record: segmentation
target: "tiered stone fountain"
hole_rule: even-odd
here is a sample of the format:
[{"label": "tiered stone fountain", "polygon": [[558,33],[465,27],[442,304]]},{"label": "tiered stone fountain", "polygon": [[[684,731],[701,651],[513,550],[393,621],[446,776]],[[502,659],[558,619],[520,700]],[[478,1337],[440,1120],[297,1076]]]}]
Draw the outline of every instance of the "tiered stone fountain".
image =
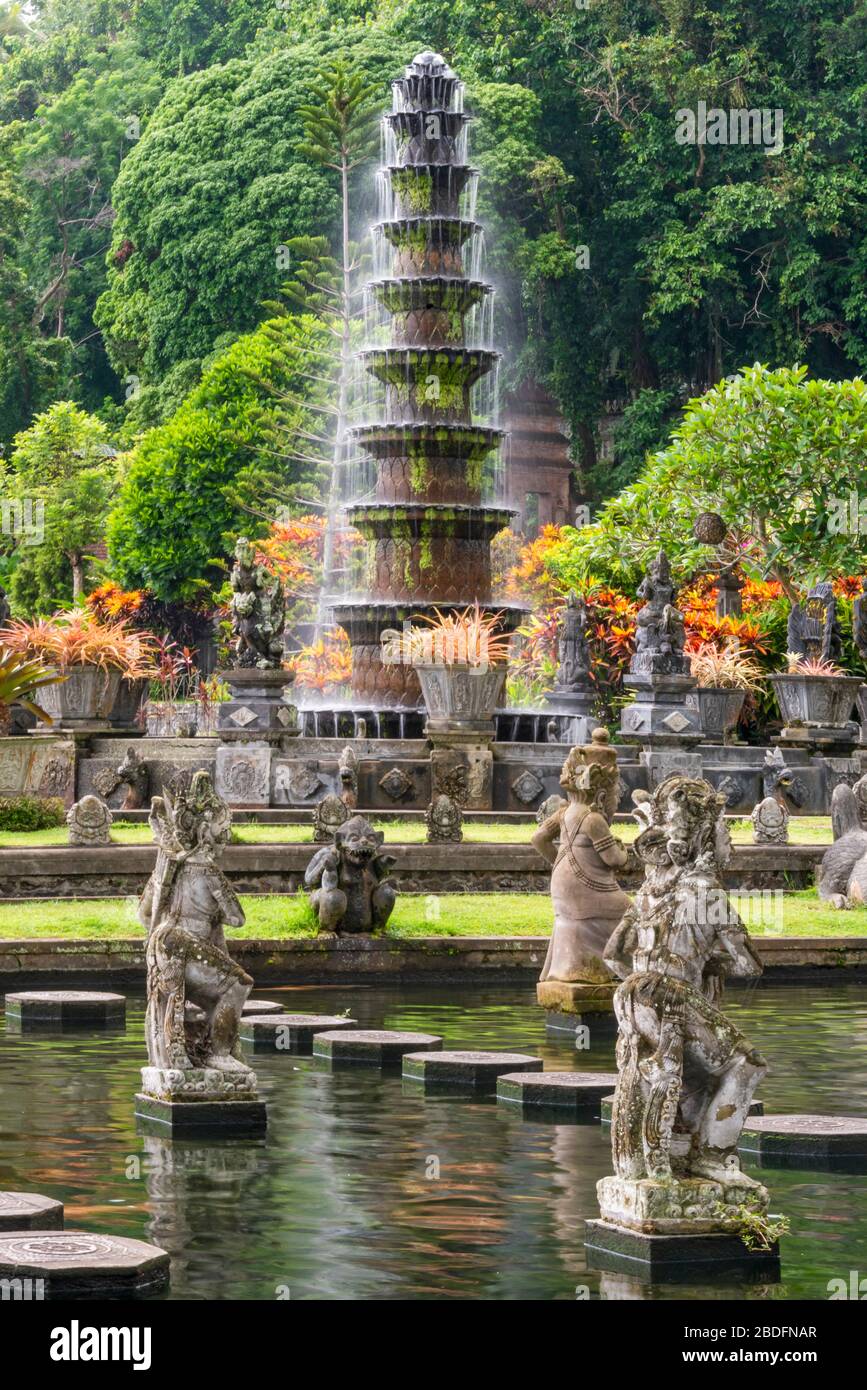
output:
[{"label": "tiered stone fountain", "polygon": [[[417,677],[410,665],[382,665],[380,639],[384,630],[399,629],[422,614],[479,604],[491,608],[490,542],[512,515],[506,507],[482,501],[494,491],[502,435],[494,417],[474,423],[474,388],[495,372],[498,356],[487,341],[491,287],[469,273],[481,230],[467,209],[475,173],[466,161],[467,126],[461,81],[438,54],[422,52],[393,84],[393,109],[385,118],[385,163],[380,173],[381,219],[374,227],[376,260],[385,272],[368,284],[368,322],[380,320],[358,358],[368,385],[360,423],[351,430],[354,442],[372,464],[355,471],[355,492],[347,511],[349,521],[364,537],[366,560],[356,596],[335,606],[334,619],[347,631],[353,650],[353,700],[370,709],[415,709],[422,703]],[[515,627],[521,610],[503,612],[504,627]]]}]

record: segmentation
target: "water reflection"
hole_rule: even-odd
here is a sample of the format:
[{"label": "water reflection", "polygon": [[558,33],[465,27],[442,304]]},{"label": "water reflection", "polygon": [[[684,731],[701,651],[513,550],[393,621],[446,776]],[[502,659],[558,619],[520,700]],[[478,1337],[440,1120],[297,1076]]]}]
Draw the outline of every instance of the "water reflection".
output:
[{"label": "water reflection", "polygon": [[[579,1289],[601,1298],[827,1298],[827,1283],[867,1261],[867,1176],[765,1170],[775,1210],[789,1215],[793,1229],[783,1246],[783,1283],[773,1286],[652,1287],[585,1267],[582,1222],[596,1213],[595,1184],[611,1168],[607,1136],[598,1126],[526,1123],[518,1110],[486,1099],[427,1098],[403,1087],[400,1076],[359,1069],[330,1073],[306,1058],[258,1053],[255,1060],[270,1113],[265,1140],[171,1141],[136,1133],[132,1103],[144,1055],[142,1000],[131,1000],[124,1034],[0,1035],[0,1186],[28,1188],[65,1200],[68,1225],[154,1240],[173,1255],[172,1297],[186,1299],[574,1299]],[[773,1067],[761,1091],[767,1109],[867,1113],[867,1004],[862,986],[766,987],[729,995],[729,1011]],[[548,1067],[612,1070],[614,1038],[594,1036],[590,1052],[577,1052],[569,1035],[547,1033],[530,991],[423,987],[378,989],[268,990],[288,1008],[333,1013],[349,1006],[359,1025],[441,1033],[447,1047],[516,1050],[543,1056]]]}]

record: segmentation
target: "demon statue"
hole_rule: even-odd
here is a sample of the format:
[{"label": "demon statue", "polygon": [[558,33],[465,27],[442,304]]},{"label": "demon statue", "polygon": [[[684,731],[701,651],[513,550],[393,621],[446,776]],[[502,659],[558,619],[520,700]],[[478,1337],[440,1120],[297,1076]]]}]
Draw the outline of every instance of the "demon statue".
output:
[{"label": "demon statue", "polygon": [[538,1002],[548,1009],[580,1013],[610,1010],[613,986],[601,956],[609,936],[631,903],[619,886],[614,872],[625,869],[630,854],[609,828],[619,801],[619,778],[615,748],[608,745],[608,731],[596,728],[589,745],[572,748],[561,771],[560,781],[568,800],[545,821],[531,839],[534,847],[552,865],[551,892],[554,910],[554,927],[537,991]]},{"label": "demon statue", "polygon": [[110,832],[113,817],[110,809],[100,797],[93,795],[85,795],[69,809],[66,815],[69,845],[77,847],[96,847],[112,844]]},{"label": "demon statue", "polygon": [[690,658],[684,654],[685,630],[683,617],[674,604],[674,589],[668,556],[661,550],[651,564],[637,592],[639,598],[644,602],[636,617],[635,651],[631,664],[632,674],[669,674],[690,676]]},{"label": "demon statue", "polygon": [[787,844],[789,840],[789,827],[790,815],[787,803],[789,799],[797,806],[802,804],[800,782],[785,764],[781,750],[777,748],[766,752],[763,769],[763,798],[752,810],[753,838],[755,843]]},{"label": "demon statue", "polygon": [[383,930],[393,910],[397,889],[388,875],[394,859],[381,851],[385,834],[376,831],[362,815],[353,815],[334,830],[333,843],[318,850],[309,862],[304,880],[321,932],[340,935],[377,932]]},{"label": "demon statue", "polygon": [[842,782],[834,789],[831,802],[831,813],[834,842],[824,855],[820,867],[818,885],[819,896],[834,908],[843,909],[867,903],[867,775],[851,786]]},{"label": "demon statue", "polygon": [[180,789],[174,801],[168,793],[153,799],[149,821],[158,850],[156,865],[139,904],[139,918],[147,931],[147,1006],[145,1028],[150,1066],[142,1072],[144,1094],[171,1101],[245,1099],[256,1098],[256,1076],[241,1058],[238,1041],[241,1012],[254,982],[229,956],[223,926],[242,926],[246,918],[238,899],[217,863],[230,834],[231,814],[225,802],[215,794],[208,773],[196,771],[187,789]]},{"label": "demon statue", "polygon": [[615,1175],[600,1180],[598,1191],[603,1222],[649,1233],[724,1232],[744,1209],[760,1216],[767,1214],[768,1191],[740,1171],[736,1148],[757,1084],[766,1072],[766,1063],[719,1008],[725,976],[757,977],[762,968],[743,923],[731,907],[720,878],[732,848],[724,820],[725,800],[705,781],[676,774],[665,779],[653,794],[635,793],[636,816],[644,827],[635,845],[646,872],[642,887],[606,946],[603,957],[621,982],[613,1000],[619,1027],[617,1049],[618,1079],[612,1117],[612,1145]]},{"label": "demon statue", "polygon": [[853,637],[855,645],[863,661],[867,664],[867,575],[862,582],[862,590],[853,602]]},{"label": "demon statue", "polygon": [[231,575],[232,596],[230,606],[233,635],[234,667],[264,670],[280,670],[283,656],[283,634],[285,623],[285,600],[280,580],[255,561],[255,548],[246,537],[239,537],[235,547],[235,561]]}]

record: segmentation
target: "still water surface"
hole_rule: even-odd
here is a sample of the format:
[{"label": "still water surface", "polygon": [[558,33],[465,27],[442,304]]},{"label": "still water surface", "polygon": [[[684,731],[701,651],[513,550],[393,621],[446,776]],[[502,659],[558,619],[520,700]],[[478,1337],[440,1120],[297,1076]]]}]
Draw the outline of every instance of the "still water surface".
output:
[{"label": "still water surface", "polygon": [[[142,998],[130,998],[124,1033],[0,1033],[0,1188],[33,1190],[65,1201],[67,1225],[150,1240],[171,1252],[174,1299],[574,1299],[581,1285],[602,1298],[647,1298],[640,1284],[585,1268],[582,1222],[597,1213],[594,1184],[611,1169],[608,1137],[598,1124],[555,1125],[530,1122],[496,1102],[422,1098],[399,1078],[359,1069],[331,1073],[312,1059],[256,1054],[254,1061],[269,1110],[268,1138],[257,1141],[170,1141],[137,1135],[132,1102],[144,1056]],[[867,991],[862,985],[835,987],[761,986],[729,993],[726,1009],[772,1065],[760,1094],[768,1110],[867,1115]],[[547,1033],[531,991],[516,988],[358,987],[260,990],[295,1011],[335,1013],[348,1008],[361,1026],[439,1032],[448,1047],[518,1050],[542,1056],[548,1069],[614,1070],[612,1038],[578,1053],[567,1035]],[[783,1280],[773,1287],[654,1288],[653,1298],[827,1299],[828,1280],[867,1270],[867,1175],[764,1169],[760,1175],[773,1191],[772,1211],[787,1213],[793,1231],[783,1244]]]}]

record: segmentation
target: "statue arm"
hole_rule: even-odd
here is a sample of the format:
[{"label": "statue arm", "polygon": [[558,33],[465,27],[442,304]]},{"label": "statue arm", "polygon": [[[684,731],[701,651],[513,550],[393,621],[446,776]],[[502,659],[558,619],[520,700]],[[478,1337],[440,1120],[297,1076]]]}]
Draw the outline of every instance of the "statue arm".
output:
[{"label": "statue arm", "polygon": [[604,817],[598,813],[592,812],[584,821],[582,829],[591,840],[594,849],[606,866],[613,869],[620,869],[625,867],[629,858],[628,848],[612,834],[611,829]]},{"label": "statue arm", "polygon": [[[217,871],[211,884],[211,890],[220,912],[221,922],[226,925],[234,927],[244,926],[246,919],[244,911],[236,894],[222,873]],[[225,940],[221,946],[225,950]],[[222,936],[222,927],[219,932]]]},{"label": "statue arm", "polygon": [[319,849],[310,860],[304,875],[304,887],[308,889],[317,887],[321,881],[322,875],[333,857],[336,868],[337,862],[336,853],[332,845],[326,845]]},{"label": "statue arm", "polygon": [[763,966],[753,946],[746,927],[739,918],[735,921],[728,923],[718,928],[718,939],[725,953],[723,959],[725,974],[741,978],[755,978],[762,974]]},{"label": "statue arm", "polygon": [[603,960],[610,971],[622,979],[626,979],[632,972],[632,961],[636,943],[636,925],[638,918],[638,912],[634,903],[626,912],[607,943],[603,952]]},{"label": "statue arm", "polygon": [[533,846],[542,857],[550,864],[554,864],[557,857],[557,849],[556,842],[560,834],[563,811],[559,810],[545,820],[532,837],[531,842]]}]

